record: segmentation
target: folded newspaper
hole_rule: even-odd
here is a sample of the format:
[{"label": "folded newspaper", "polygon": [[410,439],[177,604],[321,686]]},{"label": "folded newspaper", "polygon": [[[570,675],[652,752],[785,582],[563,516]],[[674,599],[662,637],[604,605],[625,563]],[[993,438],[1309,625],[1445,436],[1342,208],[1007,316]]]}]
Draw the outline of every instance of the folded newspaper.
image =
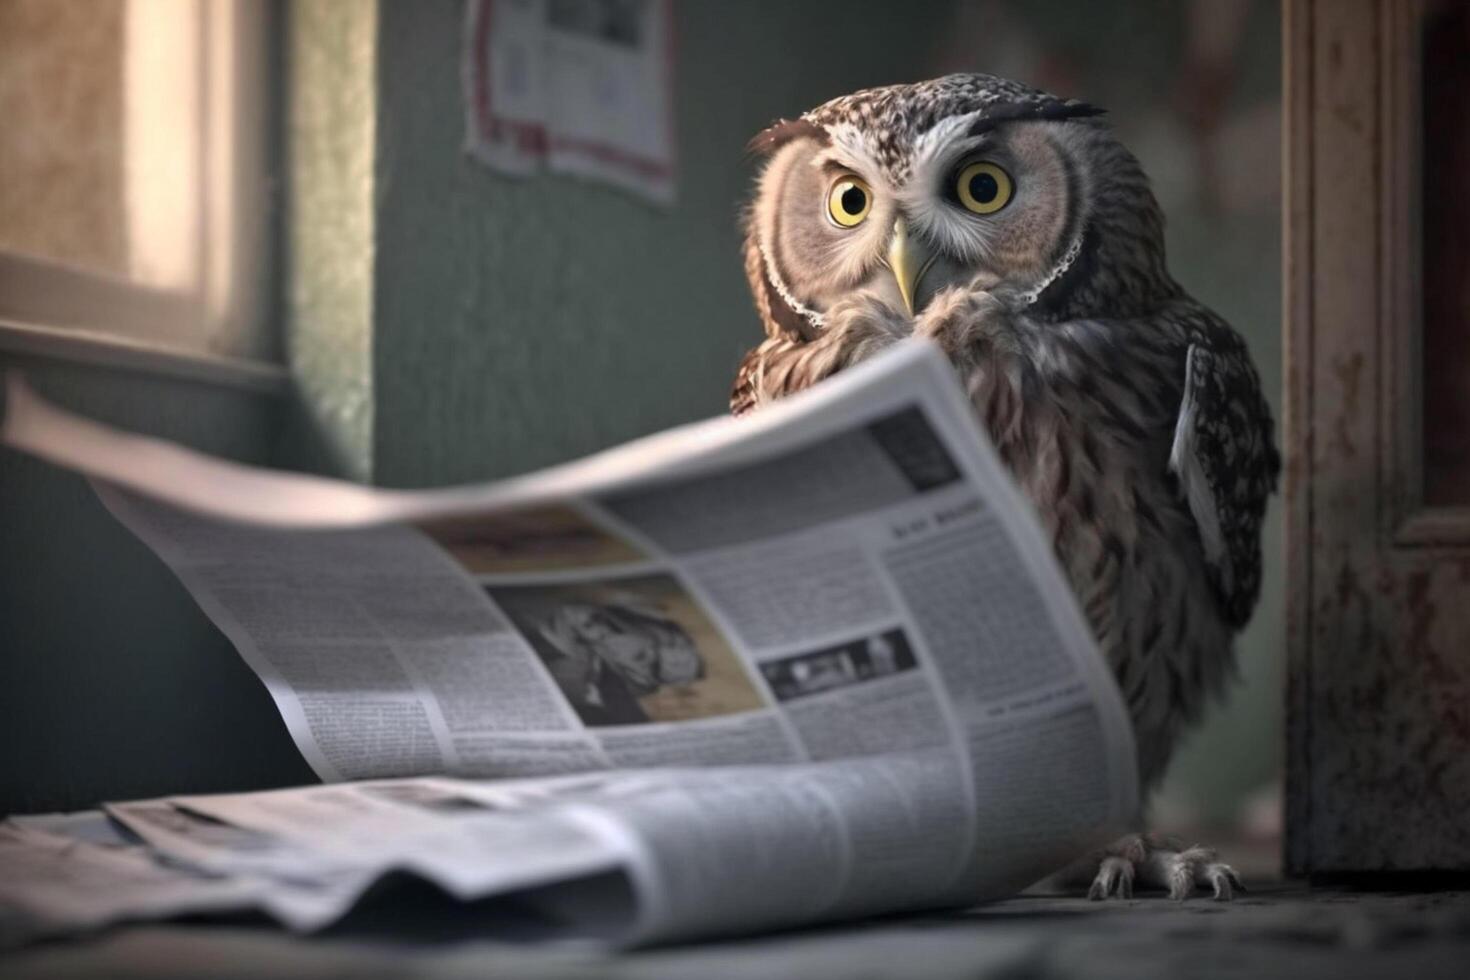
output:
[{"label": "folded newspaper", "polygon": [[692,424],[539,473],[481,486],[410,493],[254,469],[103,427],[55,408],[11,378],[3,442],[91,477],[104,504],[167,564],[268,688],[297,747],[326,785],[235,795],[187,796],[111,805],[104,812],[13,818],[0,826],[0,928],[27,935],[186,913],[260,911],[301,932],[333,924],[383,879],[419,876],[454,898],[534,911],[547,934],[635,945],[914,909],[961,906],[1013,893],[1120,831],[1137,800],[1133,738],[1120,697],[1032,512],[1004,472],[941,353],[913,340],[812,390],[748,417]]}]

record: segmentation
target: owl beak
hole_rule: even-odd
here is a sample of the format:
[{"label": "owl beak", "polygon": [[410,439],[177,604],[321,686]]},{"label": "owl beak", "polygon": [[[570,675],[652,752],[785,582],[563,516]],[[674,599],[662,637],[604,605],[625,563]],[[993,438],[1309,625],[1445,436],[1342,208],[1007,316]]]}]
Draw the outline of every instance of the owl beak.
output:
[{"label": "owl beak", "polygon": [[928,254],[925,248],[909,236],[905,221],[901,216],[895,222],[887,252],[886,263],[894,276],[907,311],[910,316],[916,315],[915,300],[919,284],[936,257]]}]

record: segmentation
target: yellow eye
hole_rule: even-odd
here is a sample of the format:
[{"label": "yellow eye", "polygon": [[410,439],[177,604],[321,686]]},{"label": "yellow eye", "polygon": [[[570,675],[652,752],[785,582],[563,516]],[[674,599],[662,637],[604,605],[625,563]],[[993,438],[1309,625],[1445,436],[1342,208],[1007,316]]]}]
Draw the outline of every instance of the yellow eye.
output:
[{"label": "yellow eye", "polygon": [[847,175],[840,178],[832,185],[828,195],[828,208],[831,218],[839,225],[845,227],[854,227],[864,221],[871,209],[873,196],[868,184],[855,176]]},{"label": "yellow eye", "polygon": [[1004,170],[995,164],[987,162],[976,162],[964,167],[957,178],[956,193],[962,205],[970,211],[979,214],[990,214],[998,211],[1010,201],[1013,193],[1013,185],[1010,177]]}]

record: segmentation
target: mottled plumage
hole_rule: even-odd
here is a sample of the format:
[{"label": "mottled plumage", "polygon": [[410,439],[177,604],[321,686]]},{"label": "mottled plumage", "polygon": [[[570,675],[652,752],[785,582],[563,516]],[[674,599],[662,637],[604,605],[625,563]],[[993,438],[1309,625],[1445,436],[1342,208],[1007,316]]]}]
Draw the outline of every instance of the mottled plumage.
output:
[{"label": "mottled plumage", "polygon": [[[933,338],[949,354],[1003,460],[1035,505],[1128,703],[1138,740],[1143,785],[1156,784],[1182,731],[1231,672],[1233,635],[1247,622],[1260,590],[1262,519],[1279,470],[1270,414],[1244,342],[1229,325],[1185,293],[1166,271],[1161,213],[1138,163],[1089,105],[976,73],[853,93],[768,129],[751,143],[766,161],[746,224],[746,271],[767,336],[742,362],[730,401],[736,414],[810,385],[910,334]],[[1161,881],[1178,895],[1200,883],[1228,895],[1234,874],[1203,851],[1170,851],[1151,839],[1130,838],[1104,861],[1096,883],[1102,893],[1127,891],[1135,874]]]}]

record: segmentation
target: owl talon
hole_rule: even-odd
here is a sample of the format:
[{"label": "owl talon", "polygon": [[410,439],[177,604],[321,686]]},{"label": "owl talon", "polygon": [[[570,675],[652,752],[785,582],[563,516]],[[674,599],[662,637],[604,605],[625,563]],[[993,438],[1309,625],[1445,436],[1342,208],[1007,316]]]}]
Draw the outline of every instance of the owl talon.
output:
[{"label": "owl talon", "polygon": [[1217,862],[1213,862],[1206,865],[1203,871],[1204,877],[1213,890],[1213,898],[1217,901],[1229,901],[1233,899],[1236,892],[1246,892],[1245,888],[1237,874],[1229,865]]},{"label": "owl talon", "polygon": [[1089,900],[1098,901],[1113,897],[1128,899],[1133,898],[1134,864],[1125,858],[1113,856],[1104,858],[1100,865],[1097,875],[1089,889],[1088,896]]},{"label": "owl talon", "polygon": [[1184,847],[1178,840],[1154,835],[1130,835],[1110,845],[1096,861],[1096,872],[1087,891],[1088,900],[1098,901],[1113,898],[1129,899],[1133,897],[1135,883],[1164,890],[1170,899],[1180,902],[1189,898],[1198,890],[1207,889],[1215,901],[1229,901],[1246,890],[1234,869],[1217,859],[1216,851],[1205,847]]},{"label": "owl talon", "polygon": [[1194,876],[1191,868],[1181,855],[1172,855],[1164,858],[1164,880],[1167,887],[1169,898],[1174,901],[1182,901],[1188,898],[1194,890]]},{"label": "owl talon", "polygon": [[1173,865],[1177,868],[1177,872],[1181,894],[1175,895],[1175,890],[1171,885],[1171,897],[1186,898],[1198,888],[1208,888],[1215,901],[1229,901],[1233,899],[1236,891],[1245,891],[1233,867],[1217,860],[1217,854],[1213,849],[1195,846],[1173,856]]}]

